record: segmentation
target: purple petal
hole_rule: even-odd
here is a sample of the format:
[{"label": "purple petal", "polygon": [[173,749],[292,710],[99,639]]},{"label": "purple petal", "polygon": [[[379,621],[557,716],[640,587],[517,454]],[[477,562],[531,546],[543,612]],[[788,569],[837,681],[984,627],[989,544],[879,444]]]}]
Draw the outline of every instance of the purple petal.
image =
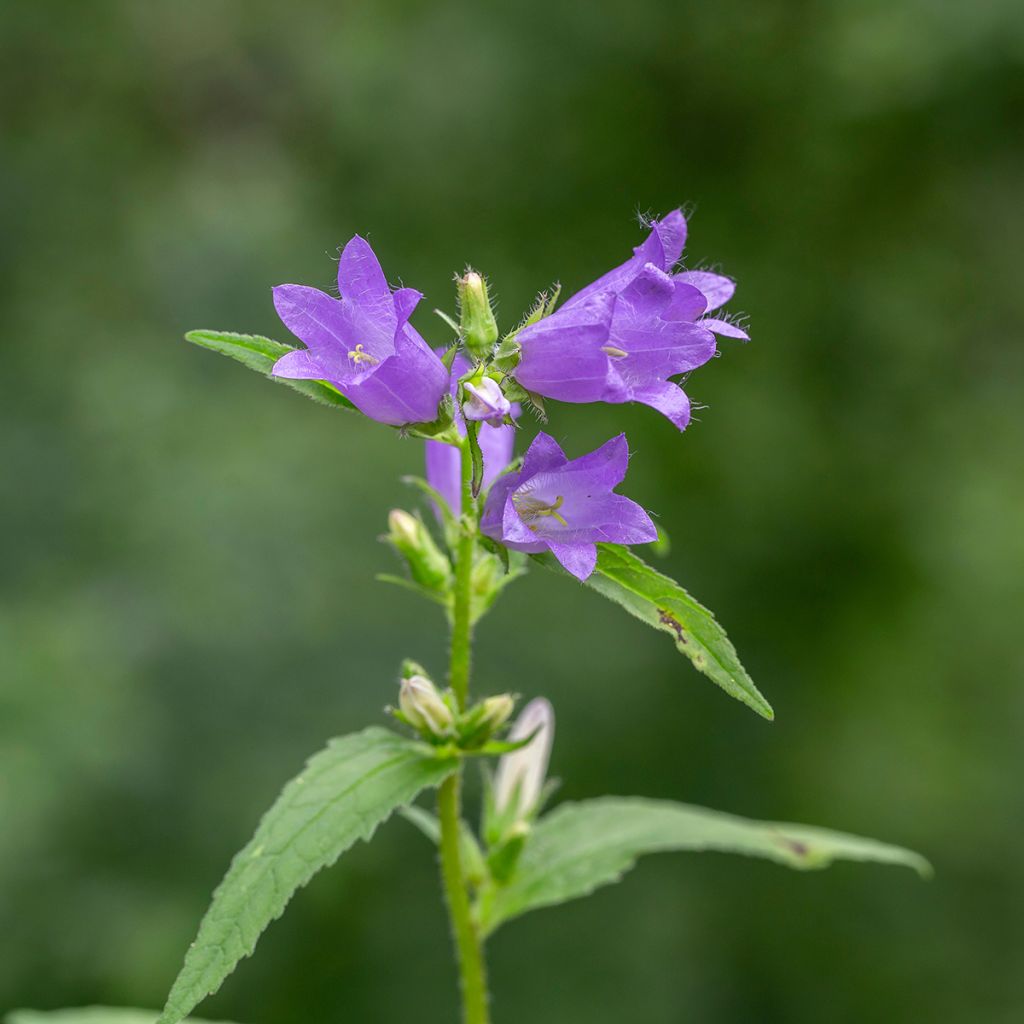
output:
[{"label": "purple petal", "polygon": [[[621,320],[616,323],[609,343],[620,354],[612,359],[619,378],[629,391],[680,373],[687,372],[707,362],[716,352],[715,334],[700,325],[684,321],[672,321],[652,318],[645,320]],[[605,401],[627,400],[628,396],[614,398],[606,394]]]},{"label": "purple petal", "polygon": [[706,317],[698,321],[699,325],[717,334],[746,341],[750,340],[749,335],[741,328],[735,324],[719,319]]},{"label": "purple petal", "polygon": [[684,430],[690,421],[690,401],[681,388],[671,382],[663,381],[646,385],[633,391],[632,399],[655,409],[663,414],[680,430]]},{"label": "purple petal", "polygon": [[624,434],[619,434],[592,452],[566,463],[560,470],[560,474],[563,478],[572,477],[574,485],[591,489],[609,491],[620,483],[625,478],[629,459],[628,444]]},{"label": "purple petal", "polygon": [[613,332],[616,320],[624,316],[633,318],[652,317],[660,317],[673,300],[675,292],[675,285],[672,278],[649,261],[618,296],[614,309],[612,323]]},{"label": "purple petal", "polygon": [[663,271],[668,271],[679,260],[686,237],[686,221],[681,211],[675,210],[660,221],[652,222],[649,235],[641,245],[635,248],[633,257],[582,289],[566,301],[562,308],[573,306],[598,293],[609,291],[615,293],[621,292],[632,280],[645,264],[650,262]]},{"label": "purple petal", "polygon": [[400,288],[393,293],[394,308],[398,323],[402,324],[407,321],[418,304],[424,296],[418,290],[411,288]]},{"label": "purple petal", "polygon": [[561,448],[553,438],[544,432],[539,432],[534,439],[526,453],[520,475],[521,479],[526,480],[538,473],[557,469],[566,465],[568,460]]},{"label": "purple petal", "polygon": [[483,466],[482,489],[486,490],[511,461],[515,440],[515,428],[507,425],[495,426],[484,424],[477,435],[483,458]]},{"label": "purple petal", "polygon": [[393,330],[394,310],[390,290],[380,264],[368,242],[356,234],[346,245],[339,258],[338,285],[340,294],[383,320],[392,320],[388,325]]},{"label": "purple petal", "polygon": [[448,371],[430,348],[400,330],[395,339],[395,354],[376,367],[376,372],[362,381],[347,388],[346,394],[364,414],[380,422],[393,425],[432,421],[436,418],[439,404],[448,387]]},{"label": "purple petal", "polygon": [[451,445],[435,441],[425,441],[425,465],[427,482],[439,493],[455,516],[461,513],[461,455],[459,449]]},{"label": "purple petal", "polygon": [[615,296],[602,294],[589,301],[570,307],[564,307],[552,315],[521,331],[517,337],[522,351],[521,360],[515,372],[516,378],[525,389],[553,398],[571,402],[599,401],[607,373],[608,359],[600,347],[607,342]]},{"label": "purple petal", "polygon": [[498,541],[502,540],[502,526],[506,506],[509,502],[509,496],[521,479],[521,473],[510,473],[497,479],[489,491],[480,523],[480,529],[486,535]]},{"label": "purple petal", "polygon": [[676,279],[699,289],[705,296],[707,300],[706,311],[712,311],[725,303],[733,296],[736,287],[735,282],[726,276],[703,271],[687,271],[676,275]]},{"label": "purple petal", "polygon": [[535,553],[544,550],[546,545],[544,540],[538,537],[522,520],[511,497],[505,503],[502,516],[501,537],[503,543],[517,550]]},{"label": "purple petal", "polygon": [[324,370],[308,350],[298,349],[287,353],[276,361],[272,369],[272,375],[289,379],[305,379],[324,380],[328,378]]},{"label": "purple petal", "polygon": [[[273,289],[275,308],[286,327],[308,347],[327,373],[330,380],[342,383],[359,381],[372,374],[375,367],[394,353],[393,336],[365,316],[358,308],[343,300],[338,300],[317,289],[298,285],[282,285]],[[358,345],[369,358],[362,361],[350,359],[348,354],[355,351]]]},{"label": "purple petal", "polygon": [[679,280],[678,274],[673,280],[675,285],[673,297],[665,311],[661,314],[664,319],[670,320],[693,321],[707,310],[707,300],[703,293],[697,287]]},{"label": "purple petal", "polygon": [[566,570],[582,582],[586,580],[592,573],[596,565],[597,557],[597,551],[595,543],[581,543],[577,544],[548,541],[546,546]]}]

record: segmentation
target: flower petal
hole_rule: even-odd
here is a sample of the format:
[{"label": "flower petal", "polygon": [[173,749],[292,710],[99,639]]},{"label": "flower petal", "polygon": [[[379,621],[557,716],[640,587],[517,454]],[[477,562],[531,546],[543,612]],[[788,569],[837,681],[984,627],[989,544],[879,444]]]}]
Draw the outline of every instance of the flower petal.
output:
[{"label": "flower petal", "polygon": [[[357,307],[344,300],[338,300],[315,288],[291,284],[274,287],[273,294],[275,307],[283,323],[297,337],[304,342],[329,375],[327,379],[341,383],[357,382],[372,374],[376,366],[394,353],[393,337],[371,320]],[[358,344],[369,358],[365,360],[350,360],[349,353],[355,351]]]},{"label": "flower petal", "polygon": [[733,296],[736,287],[735,282],[725,276],[704,271],[687,271],[676,275],[676,279],[699,289],[705,296],[707,300],[707,311],[712,311],[727,302]]},{"label": "flower petal", "polygon": [[663,381],[649,384],[634,390],[632,394],[632,400],[649,406],[662,413],[680,430],[684,430],[689,423],[691,411],[689,399],[680,387],[668,381]]},{"label": "flower petal", "polygon": [[750,340],[749,336],[746,331],[735,324],[729,322],[721,319],[706,317],[697,322],[699,325],[719,335],[746,341]]},{"label": "flower petal", "polygon": [[597,551],[595,543],[561,543],[553,541],[547,541],[547,547],[564,568],[571,574],[581,581],[585,581],[592,573],[596,565],[597,557]]},{"label": "flower petal", "polygon": [[502,527],[505,509],[509,502],[510,495],[521,479],[521,473],[509,473],[497,479],[489,491],[480,523],[480,529],[486,535],[498,541],[502,540]]},{"label": "flower petal", "polygon": [[276,361],[272,369],[272,375],[289,379],[303,379],[326,380],[327,376],[324,370],[309,351],[305,349],[298,349],[287,353]]},{"label": "flower petal", "polygon": [[[650,258],[666,271],[670,270],[680,259],[687,238],[687,221],[681,210],[677,208],[661,219],[651,222],[651,235],[641,248],[648,247],[652,252]],[[653,240],[657,240],[659,261],[653,254]]]},{"label": "flower petal", "polygon": [[614,295],[604,294],[570,308],[564,307],[548,317],[522,330],[517,337],[521,350],[521,360],[515,371],[516,380],[526,389],[548,397],[571,402],[599,401],[607,373],[608,360],[601,348],[607,341],[614,304]]},{"label": "flower petal", "polygon": [[394,320],[394,306],[391,299],[391,292],[378,259],[367,241],[356,234],[345,246],[339,259],[338,278],[339,291],[342,296],[384,318]]},{"label": "flower petal", "polygon": [[[624,354],[613,359],[615,369],[626,388],[631,390],[693,369],[706,363],[716,352],[716,341],[713,333],[697,323],[649,318],[645,320],[622,320],[616,323],[609,344]],[[606,394],[605,401],[628,400],[628,396],[614,398]]]},{"label": "flower petal", "polygon": [[674,284],[674,292],[673,297],[667,308],[661,315],[665,320],[674,320],[693,321],[707,310],[707,300],[703,292],[693,285],[680,280],[678,275],[673,278]]},{"label": "flower petal", "polygon": [[461,513],[461,453],[457,447],[437,441],[425,441],[425,468],[427,482],[439,493],[455,516]]},{"label": "flower petal", "polygon": [[613,333],[616,321],[624,317],[638,318],[647,317],[660,317],[673,299],[676,287],[672,278],[653,263],[649,262],[643,266],[638,274],[619,294],[613,311],[612,326]]},{"label": "flower petal", "polygon": [[526,453],[520,475],[521,480],[526,480],[538,473],[556,469],[566,465],[568,460],[558,443],[549,435],[542,431],[537,434]]}]

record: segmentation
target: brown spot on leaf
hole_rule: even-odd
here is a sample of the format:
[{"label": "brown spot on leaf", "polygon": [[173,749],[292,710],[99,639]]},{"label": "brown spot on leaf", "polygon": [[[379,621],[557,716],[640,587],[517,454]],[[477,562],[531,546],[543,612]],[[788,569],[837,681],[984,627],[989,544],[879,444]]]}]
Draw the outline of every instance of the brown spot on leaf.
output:
[{"label": "brown spot on leaf", "polygon": [[675,634],[679,642],[685,644],[688,642],[681,624],[675,616],[670,612],[664,609],[659,609],[659,619],[662,624],[669,627]]}]

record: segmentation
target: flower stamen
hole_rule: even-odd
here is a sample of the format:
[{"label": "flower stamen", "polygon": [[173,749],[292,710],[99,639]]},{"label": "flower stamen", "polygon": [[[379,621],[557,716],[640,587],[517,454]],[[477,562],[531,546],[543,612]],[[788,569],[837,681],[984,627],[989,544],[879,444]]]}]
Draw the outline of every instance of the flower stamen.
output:
[{"label": "flower stamen", "polygon": [[547,503],[528,495],[513,494],[512,499],[514,504],[522,519],[530,529],[536,531],[538,527],[529,521],[544,517],[551,517],[563,526],[568,527],[568,523],[558,510],[563,505],[564,496],[557,496],[553,503]]},{"label": "flower stamen", "polygon": [[362,343],[356,345],[354,349],[348,352],[348,358],[357,366],[364,362],[371,366],[378,364],[379,360],[369,353],[365,352]]},{"label": "flower stamen", "polygon": [[629,353],[622,349],[609,344],[601,347],[601,351],[612,357],[621,358],[627,357]]}]

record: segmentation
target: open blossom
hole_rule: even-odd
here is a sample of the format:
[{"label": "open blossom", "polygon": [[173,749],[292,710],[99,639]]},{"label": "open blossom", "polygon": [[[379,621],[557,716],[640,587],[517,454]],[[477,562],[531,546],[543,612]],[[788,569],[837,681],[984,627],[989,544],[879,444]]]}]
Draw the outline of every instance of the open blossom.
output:
[{"label": "open blossom", "polygon": [[672,272],[684,248],[687,230],[685,216],[678,210],[651,224],[650,236],[635,250],[632,258],[575,294],[555,313],[523,329],[517,336],[522,358],[514,374],[523,388],[554,399],[573,403],[638,401],[659,410],[682,431],[690,421],[690,401],[680,387],[668,380],[706,363],[716,352],[715,333],[745,339],[745,332],[727,321],[706,316],[730,299],[736,287],[729,278],[703,271]]},{"label": "open blossom", "polygon": [[495,774],[493,795],[495,810],[501,817],[506,814],[517,820],[526,819],[535,811],[543,791],[554,734],[554,714],[551,704],[543,698],[537,698],[527,704],[513,726],[508,737],[513,743],[534,736],[528,745],[501,757]]},{"label": "open blossom", "polygon": [[597,557],[596,542],[627,544],[649,543],[657,539],[657,530],[647,513],[637,503],[612,491],[625,478],[629,451],[624,434],[617,436],[592,453],[570,461],[550,435],[539,433],[527,451],[521,472],[508,474],[493,484],[480,524],[481,531],[512,549],[533,553],[549,550],[567,571],[583,581],[593,572]]},{"label": "open blossom", "polygon": [[[455,446],[436,441],[425,441],[426,480],[443,497],[456,517],[461,513],[461,454]],[[485,417],[474,417],[468,407],[472,403],[467,403],[466,416],[471,419],[476,418],[482,419],[477,436],[483,458],[482,490],[486,490],[511,461],[515,437],[515,427],[503,424],[499,418],[494,426]],[[461,353],[454,360],[451,376],[450,392],[455,398],[459,378],[469,371],[470,363]],[[501,414],[517,417],[521,411],[518,404],[509,404],[502,394],[501,401],[507,409]],[[465,436],[465,426],[461,411],[456,408],[455,421],[459,433]]]},{"label": "open blossom", "polygon": [[338,300],[312,287],[287,284],[274,289],[275,308],[284,323],[308,348],[290,352],[276,362],[272,373],[285,378],[325,380],[339,389],[362,413],[384,424],[399,425],[432,421],[437,417],[439,404],[448,387],[448,373],[441,361],[408,320],[422,294],[412,288],[401,288],[392,293],[374,252],[365,240],[355,235],[344,248],[339,261],[338,285],[341,296]]}]

